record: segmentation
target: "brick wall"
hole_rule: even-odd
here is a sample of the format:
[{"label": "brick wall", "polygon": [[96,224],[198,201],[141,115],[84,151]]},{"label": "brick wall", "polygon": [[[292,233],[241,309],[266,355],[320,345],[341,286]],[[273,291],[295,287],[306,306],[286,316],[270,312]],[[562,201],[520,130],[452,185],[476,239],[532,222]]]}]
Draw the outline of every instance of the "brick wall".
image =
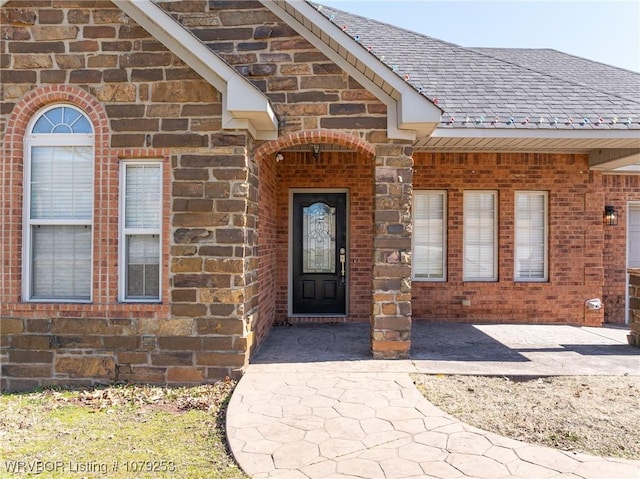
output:
[{"label": "brick wall", "polygon": [[[414,318],[428,320],[548,323],[568,323],[598,325],[603,321],[603,310],[585,312],[584,302],[588,299],[602,296],[604,270],[602,257],[603,245],[601,174],[588,171],[588,158],[582,155],[520,154],[429,154],[415,153],[414,189],[446,189],[448,198],[447,282],[413,281],[412,302]],[[499,203],[499,279],[495,282],[463,282],[462,277],[462,194],[465,189],[490,189],[498,191]],[[549,281],[545,283],[513,282],[514,194],[515,190],[543,190],[549,193]],[[470,300],[471,306],[461,306],[462,299]]]},{"label": "brick wall", "polygon": [[628,343],[633,346],[640,347],[640,270],[636,269],[628,269],[629,279],[628,290],[629,296],[629,322],[630,332],[628,336]]},{"label": "brick wall", "polygon": [[640,177],[636,175],[602,175],[602,183],[604,191],[603,211],[605,205],[613,205],[618,213],[618,226],[604,226],[604,255],[603,259],[605,270],[604,292],[603,296],[605,308],[605,322],[619,324],[625,323],[625,310],[627,275],[627,252],[626,248],[627,240],[628,208],[628,201],[640,201]]},{"label": "brick wall", "polygon": [[[373,202],[372,194],[373,186],[372,160],[365,155],[354,152],[322,152],[317,162],[309,152],[283,152],[284,160],[275,164],[275,204],[276,212],[275,234],[276,296],[275,317],[277,321],[286,321],[288,317],[289,213],[290,188],[339,188],[348,190],[349,241],[348,245],[350,262],[348,266],[349,312],[345,321],[369,321],[371,310],[372,241],[371,221]],[[296,318],[295,321],[326,321],[327,318]],[[328,318],[335,322],[336,318]]]},{"label": "brick wall", "polygon": [[259,216],[258,233],[259,267],[259,316],[255,327],[256,337],[256,343],[260,343],[269,331],[276,316],[277,278],[277,252],[278,248],[277,237],[277,190],[275,153],[258,158],[259,172]]}]

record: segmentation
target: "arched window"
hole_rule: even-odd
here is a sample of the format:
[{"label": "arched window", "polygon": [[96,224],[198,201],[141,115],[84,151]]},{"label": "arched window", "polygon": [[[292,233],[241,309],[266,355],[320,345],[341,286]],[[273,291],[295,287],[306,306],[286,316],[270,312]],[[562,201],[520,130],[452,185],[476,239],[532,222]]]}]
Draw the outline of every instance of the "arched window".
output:
[{"label": "arched window", "polygon": [[84,112],[72,105],[53,105],[40,111],[32,120],[25,139],[25,181],[24,282],[23,292],[25,301],[91,301],[94,149],[94,135],[92,125]]}]

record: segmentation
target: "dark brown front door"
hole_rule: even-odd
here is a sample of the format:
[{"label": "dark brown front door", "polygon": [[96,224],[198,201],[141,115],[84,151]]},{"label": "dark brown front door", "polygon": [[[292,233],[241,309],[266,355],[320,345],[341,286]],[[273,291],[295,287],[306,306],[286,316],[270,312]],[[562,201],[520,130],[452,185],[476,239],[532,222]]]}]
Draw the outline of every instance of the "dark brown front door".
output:
[{"label": "dark brown front door", "polygon": [[346,249],[346,193],[294,193],[293,198],[292,223],[293,229],[292,240],[292,314],[331,315],[346,315],[347,254]]}]

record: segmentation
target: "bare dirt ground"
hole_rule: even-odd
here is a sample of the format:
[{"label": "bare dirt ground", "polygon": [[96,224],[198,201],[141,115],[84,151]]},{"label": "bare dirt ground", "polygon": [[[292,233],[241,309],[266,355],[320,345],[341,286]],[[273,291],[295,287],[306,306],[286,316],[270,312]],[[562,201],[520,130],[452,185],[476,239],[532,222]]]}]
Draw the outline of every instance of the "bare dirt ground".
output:
[{"label": "bare dirt ground", "polygon": [[524,380],[496,377],[429,375],[413,375],[414,382],[428,400],[448,413],[473,426],[511,438],[564,450],[603,456],[640,460],[640,376],[577,376],[542,378]]}]

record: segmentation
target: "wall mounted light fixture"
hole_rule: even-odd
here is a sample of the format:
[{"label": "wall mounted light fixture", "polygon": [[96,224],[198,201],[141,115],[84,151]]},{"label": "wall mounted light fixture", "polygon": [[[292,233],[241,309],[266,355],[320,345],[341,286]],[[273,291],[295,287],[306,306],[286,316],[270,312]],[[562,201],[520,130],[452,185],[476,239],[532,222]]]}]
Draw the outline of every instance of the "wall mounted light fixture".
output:
[{"label": "wall mounted light fixture", "polygon": [[320,144],[317,144],[313,143],[315,144],[310,144],[310,148],[313,155],[313,157],[316,161],[319,160],[320,150]]},{"label": "wall mounted light fixture", "polygon": [[605,208],[603,215],[603,224],[611,226],[618,224],[618,214],[614,206],[608,205]]}]

